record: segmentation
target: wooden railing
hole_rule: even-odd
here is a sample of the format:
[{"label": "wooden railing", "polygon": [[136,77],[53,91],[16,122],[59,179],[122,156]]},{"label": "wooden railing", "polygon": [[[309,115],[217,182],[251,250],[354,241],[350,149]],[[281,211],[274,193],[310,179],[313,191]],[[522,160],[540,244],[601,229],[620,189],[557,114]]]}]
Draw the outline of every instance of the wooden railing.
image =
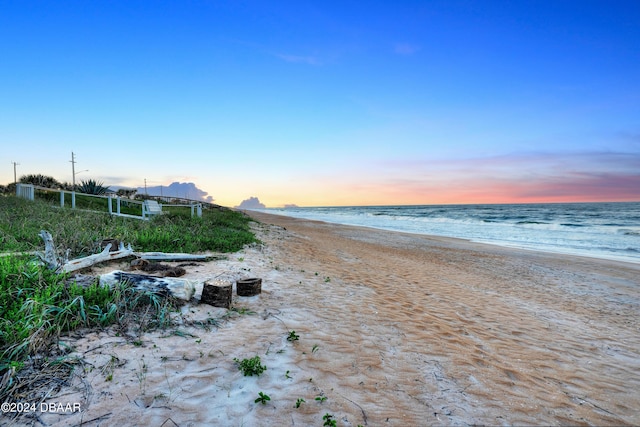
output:
[{"label": "wooden railing", "polygon": [[[85,209],[97,211],[102,211],[106,210],[109,214],[119,216],[141,219],[149,219],[150,215],[145,215],[144,200],[129,199],[114,195],[95,195],[64,190],[41,187],[30,184],[16,184],[16,196],[31,200],[35,200],[35,198],[41,198],[49,200],[64,207],[68,197],[70,196],[71,208],[75,209],[78,201],[82,201]],[[195,216],[202,217],[202,212],[203,202],[191,201],[191,203],[185,204],[160,204],[160,209],[164,206],[168,208],[173,208],[186,207],[191,209],[191,217]],[[59,193],[59,196],[55,196],[54,193]]]}]

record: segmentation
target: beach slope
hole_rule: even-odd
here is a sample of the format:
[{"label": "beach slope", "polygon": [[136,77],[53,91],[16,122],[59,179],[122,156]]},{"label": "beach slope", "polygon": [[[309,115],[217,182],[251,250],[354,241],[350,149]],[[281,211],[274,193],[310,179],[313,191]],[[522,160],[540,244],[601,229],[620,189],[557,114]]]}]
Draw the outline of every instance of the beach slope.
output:
[{"label": "beach slope", "polygon": [[640,321],[640,270],[638,265],[509,249],[454,240],[336,225],[251,213],[259,220],[287,228],[287,240],[270,243],[277,246],[278,264],[330,278],[330,282],[305,286],[307,310],[313,312],[317,324],[314,333],[336,357],[327,359],[327,375],[335,375],[334,389],[360,404],[374,425],[491,424],[609,425],[640,424]]},{"label": "beach slope", "polygon": [[[41,421],[54,425],[74,425],[94,420],[92,425],[252,425],[322,425],[328,414],[339,426],[480,425],[640,425],[640,385],[640,265],[501,248],[456,240],[344,226],[251,212],[251,216],[264,223],[254,226],[262,243],[220,261],[189,268],[186,278],[229,280],[248,277],[263,278],[262,295],[246,298],[234,296],[235,312],[192,303],[182,308],[181,326],[171,331],[158,331],[130,339],[111,330],[71,337],[67,342],[84,361],[84,371],[77,374],[73,383],[48,400],[83,403],[81,414],[40,414]],[[244,377],[234,361],[257,356],[268,369],[259,376]],[[255,403],[261,391],[272,400]]]}]

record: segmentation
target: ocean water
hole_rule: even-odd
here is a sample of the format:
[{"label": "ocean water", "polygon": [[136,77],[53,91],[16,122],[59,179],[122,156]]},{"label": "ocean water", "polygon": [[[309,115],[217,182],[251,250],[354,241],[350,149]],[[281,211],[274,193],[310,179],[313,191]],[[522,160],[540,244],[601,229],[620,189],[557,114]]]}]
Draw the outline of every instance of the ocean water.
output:
[{"label": "ocean water", "polygon": [[640,263],[640,202],[627,203],[510,204],[394,206],[278,208],[265,209],[264,212],[341,224],[361,226],[412,233],[460,238],[485,243],[517,248],[594,257]]}]

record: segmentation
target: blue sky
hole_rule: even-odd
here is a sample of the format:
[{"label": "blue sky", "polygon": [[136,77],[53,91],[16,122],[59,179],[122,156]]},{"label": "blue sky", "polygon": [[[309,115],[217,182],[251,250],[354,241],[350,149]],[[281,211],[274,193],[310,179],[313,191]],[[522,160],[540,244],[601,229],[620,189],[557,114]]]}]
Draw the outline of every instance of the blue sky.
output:
[{"label": "blue sky", "polygon": [[13,161],[18,162],[18,175],[40,173],[71,182],[71,151],[77,155],[77,179],[98,179],[108,185],[143,186],[192,181],[220,204],[234,206],[253,195],[267,205],[328,205],[629,200],[640,199],[640,1],[372,1],[368,2],[162,1],[0,1],[0,143],[2,147],[1,183],[13,182]]}]

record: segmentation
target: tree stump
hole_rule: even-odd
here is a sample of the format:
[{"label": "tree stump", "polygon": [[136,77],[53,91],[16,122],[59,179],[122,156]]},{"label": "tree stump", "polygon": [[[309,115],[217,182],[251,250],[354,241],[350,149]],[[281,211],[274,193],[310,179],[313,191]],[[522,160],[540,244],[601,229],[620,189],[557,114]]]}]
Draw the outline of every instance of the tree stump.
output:
[{"label": "tree stump", "polygon": [[224,281],[216,281],[213,283],[206,281],[203,286],[202,295],[200,301],[201,303],[205,303],[214,306],[229,309],[231,305],[232,295],[232,283]]},{"label": "tree stump", "polygon": [[244,279],[236,281],[236,288],[238,296],[253,296],[257,295],[261,293],[261,289],[262,279],[260,278],[250,278],[248,279]]},{"label": "tree stump", "polygon": [[110,252],[114,252],[119,250],[120,245],[120,241],[116,239],[110,238],[108,239],[103,239],[100,244],[101,251],[102,249],[103,251],[110,242],[111,244]]}]

